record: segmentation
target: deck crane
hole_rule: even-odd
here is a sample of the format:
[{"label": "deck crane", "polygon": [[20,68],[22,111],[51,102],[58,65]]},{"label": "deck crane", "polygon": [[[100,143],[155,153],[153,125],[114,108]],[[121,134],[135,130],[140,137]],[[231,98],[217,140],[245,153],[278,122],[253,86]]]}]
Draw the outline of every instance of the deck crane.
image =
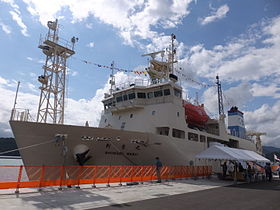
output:
[{"label": "deck crane", "polygon": [[263,150],[262,152],[262,147],[261,140],[260,136],[265,135],[267,134],[264,132],[248,131],[247,130],[246,135],[251,137],[256,136],[256,149],[258,153],[262,154]]}]

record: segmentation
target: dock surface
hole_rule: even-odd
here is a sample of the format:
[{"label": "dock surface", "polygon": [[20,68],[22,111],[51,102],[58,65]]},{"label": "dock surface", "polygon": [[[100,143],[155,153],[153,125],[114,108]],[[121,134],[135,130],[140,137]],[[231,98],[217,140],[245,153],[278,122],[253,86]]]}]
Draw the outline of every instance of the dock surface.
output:
[{"label": "dock surface", "polygon": [[148,182],[141,184],[128,186],[124,185],[112,184],[109,188],[104,185],[98,185],[97,188],[93,188],[89,185],[85,185],[78,189],[73,186],[72,188],[64,188],[60,190],[56,187],[43,188],[39,193],[37,189],[26,188],[20,189],[20,194],[14,194],[15,189],[4,190],[0,190],[0,206],[4,209],[154,209],[194,209],[198,210],[203,209],[266,209],[279,209],[280,203],[280,180],[276,179],[271,182],[247,183],[232,185],[233,181],[224,181],[213,178],[209,180],[207,179],[185,179],[159,183],[154,183]]}]

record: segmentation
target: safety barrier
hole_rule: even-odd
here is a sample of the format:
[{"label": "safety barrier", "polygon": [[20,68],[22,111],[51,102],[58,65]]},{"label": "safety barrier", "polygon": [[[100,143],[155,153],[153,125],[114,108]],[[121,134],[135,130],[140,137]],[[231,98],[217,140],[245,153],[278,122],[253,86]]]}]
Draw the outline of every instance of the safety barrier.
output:
[{"label": "safety barrier", "polygon": [[280,168],[280,164],[278,165],[273,165],[271,166],[272,170],[272,172],[277,172],[278,168],[279,166]]},{"label": "safety barrier", "polygon": [[[107,183],[108,186],[111,183],[119,183],[139,181],[138,182],[157,180],[156,169],[154,166],[21,166],[5,165],[0,167],[0,189],[5,189],[14,188],[18,190],[20,188],[29,188],[36,187],[38,188],[50,186],[57,186],[74,185],[78,186],[84,184],[92,184],[94,186],[99,183]],[[211,175],[212,171],[211,166],[163,166],[160,171],[161,179],[170,179],[194,177],[202,177]]]}]

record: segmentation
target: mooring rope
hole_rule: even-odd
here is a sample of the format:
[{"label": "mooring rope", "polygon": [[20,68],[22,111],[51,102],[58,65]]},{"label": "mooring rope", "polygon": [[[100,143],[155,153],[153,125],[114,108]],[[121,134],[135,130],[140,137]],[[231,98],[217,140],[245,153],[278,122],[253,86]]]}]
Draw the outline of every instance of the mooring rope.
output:
[{"label": "mooring rope", "polygon": [[57,140],[55,139],[52,140],[40,143],[27,146],[16,149],[6,151],[2,152],[0,152],[0,155],[6,154],[12,152],[18,151],[31,148],[37,146],[38,146],[49,143]]}]

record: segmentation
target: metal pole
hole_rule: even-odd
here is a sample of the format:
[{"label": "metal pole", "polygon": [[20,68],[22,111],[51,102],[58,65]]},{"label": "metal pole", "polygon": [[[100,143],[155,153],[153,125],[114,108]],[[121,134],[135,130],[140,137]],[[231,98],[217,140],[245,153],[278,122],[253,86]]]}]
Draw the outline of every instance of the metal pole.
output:
[{"label": "metal pole", "polygon": [[13,109],[15,109],[17,102],[17,98],[20,84],[20,81],[18,81],[16,93],[14,102],[14,106]]}]

